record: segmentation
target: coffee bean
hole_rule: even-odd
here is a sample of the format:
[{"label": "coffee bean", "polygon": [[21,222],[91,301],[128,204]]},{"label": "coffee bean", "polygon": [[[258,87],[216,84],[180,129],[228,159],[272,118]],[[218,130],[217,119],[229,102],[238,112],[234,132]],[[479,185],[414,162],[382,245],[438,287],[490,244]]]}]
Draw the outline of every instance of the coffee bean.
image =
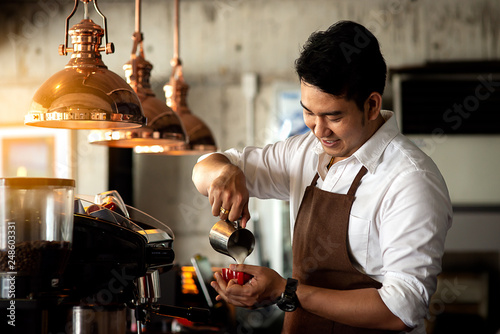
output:
[{"label": "coffee bean", "polygon": [[[10,272],[14,271],[21,275],[35,275],[44,272],[54,271],[59,272],[65,264],[69,254],[70,248],[70,243],[66,241],[50,241],[39,240],[35,241],[26,241],[15,244],[15,253],[9,255],[8,250],[0,250],[0,272]],[[12,263],[11,260],[15,261],[14,268],[11,267]]]}]

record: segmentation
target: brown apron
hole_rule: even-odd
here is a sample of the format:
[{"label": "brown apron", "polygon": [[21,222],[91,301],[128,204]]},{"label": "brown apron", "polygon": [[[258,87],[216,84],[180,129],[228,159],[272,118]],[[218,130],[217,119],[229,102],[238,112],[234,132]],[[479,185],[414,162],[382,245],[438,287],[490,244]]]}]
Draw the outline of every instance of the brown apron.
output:
[{"label": "brown apron", "polygon": [[[346,290],[366,288],[379,288],[383,285],[360,272],[352,265],[347,247],[349,218],[356,191],[362,178],[368,170],[363,166],[355,178],[347,194],[340,194],[324,191],[316,187],[319,174],[315,176],[310,186],[307,187],[299,209],[294,229],[293,244],[293,277],[299,280],[300,284],[304,284],[329,289]],[[308,312],[299,307],[295,312],[286,313],[282,333],[291,334],[318,333],[355,334],[368,333],[372,334],[391,333],[396,332],[352,327],[329,320]]]}]

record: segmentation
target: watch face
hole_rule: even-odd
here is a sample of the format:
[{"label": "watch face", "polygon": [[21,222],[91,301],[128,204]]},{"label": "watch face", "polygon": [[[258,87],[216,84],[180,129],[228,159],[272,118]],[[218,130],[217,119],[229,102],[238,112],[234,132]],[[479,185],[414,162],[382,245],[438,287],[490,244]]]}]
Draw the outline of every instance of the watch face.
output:
[{"label": "watch face", "polygon": [[286,295],[285,295],[277,302],[277,306],[282,310],[286,312],[290,312],[294,311],[297,307],[297,305],[296,301],[293,297]]},{"label": "watch face", "polygon": [[293,302],[292,304],[288,304],[284,305],[284,306],[283,310],[286,312],[291,312],[295,310],[296,308],[296,306]]}]

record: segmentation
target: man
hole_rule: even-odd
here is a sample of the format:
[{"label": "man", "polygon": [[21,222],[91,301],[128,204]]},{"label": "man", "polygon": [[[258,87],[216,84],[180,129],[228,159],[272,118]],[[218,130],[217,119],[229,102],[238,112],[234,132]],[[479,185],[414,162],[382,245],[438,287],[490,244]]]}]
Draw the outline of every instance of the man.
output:
[{"label": "man", "polygon": [[381,110],[382,98],[386,77],[386,66],[376,38],[364,27],[354,22],[341,21],[324,31],[312,33],[296,62],[296,68],[301,84],[301,102],[305,124],[312,130],[308,134],[296,136],[263,148],[247,147],[241,152],[230,150],[201,158],[193,170],[193,181],[200,192],[209,198],[213,214],[232,221],[240,219],[244,227],[250,218],[248,207],[249,196],[290,200],[293,256],[293,278],[287,280],[268,268],[239,264],[233,268],[255,276],[241,287],[232,281],[226,284],[218,273],[212,285],[223,299],[237,306],[254,307],[275,301],[286,313],[283,328],[284,333],[390,333],[404,331],[425,332],[424,323],[430,298],[435,291],[447,231],[451,225],[452,210],[445,182],[433,161],[400,133],[393,113]]}]

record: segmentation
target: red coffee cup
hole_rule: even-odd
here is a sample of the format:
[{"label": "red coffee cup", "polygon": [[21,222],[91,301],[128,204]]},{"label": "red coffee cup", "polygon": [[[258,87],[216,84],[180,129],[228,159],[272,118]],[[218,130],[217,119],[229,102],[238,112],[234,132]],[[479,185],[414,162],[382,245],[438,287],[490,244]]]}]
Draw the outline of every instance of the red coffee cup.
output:
[{"label": "red coffee cup", "polygon": [[243,272],[239,272],[232,270],[228,268],[222,268],[222,276],[226,283],[233,279],[236,279],[238,284],[243,285],[249,281],[253,276],[249,274]]}]

